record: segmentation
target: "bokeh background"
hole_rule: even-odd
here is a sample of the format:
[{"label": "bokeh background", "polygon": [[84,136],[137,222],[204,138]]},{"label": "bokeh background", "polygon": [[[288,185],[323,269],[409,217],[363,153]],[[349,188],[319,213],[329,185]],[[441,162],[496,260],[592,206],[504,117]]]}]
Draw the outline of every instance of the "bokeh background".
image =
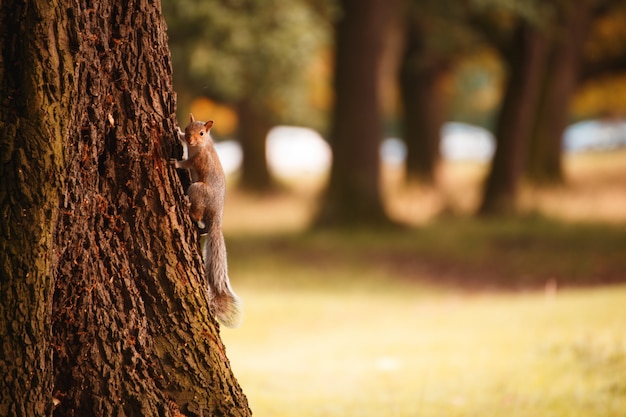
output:
[{"label": "bokeh background", "polygon": [[438,0],[163,0],[173,61],[179,123],[184,126],[191,111],[198,120],[215,119],[212,134],[228,179],[224,225],[232,284],[246,304],[243,327],[221,331],[232,366],[257,416],[623,416],[626,409],[626,40],[626,0]]}]

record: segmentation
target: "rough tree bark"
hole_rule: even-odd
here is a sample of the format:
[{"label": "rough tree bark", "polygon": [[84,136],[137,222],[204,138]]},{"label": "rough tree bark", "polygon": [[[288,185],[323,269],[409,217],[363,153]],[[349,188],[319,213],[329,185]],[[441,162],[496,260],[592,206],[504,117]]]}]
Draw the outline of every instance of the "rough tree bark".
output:
[{"label": "rough tree bark", "polygon": [[544,73],[547,52],[545,42],[541,33],[527,23],[521,23],[505,56],[509,73],[500,110],[496,124],[495,133],[497,145],[486,182],[479,214],[484,215],[497,215],[510,214],[516,211],[519,184],[529,144],[529,138],[535,118],[535,110],[539,97],[540,85]]},{"label": "rough tree bark", "polygon": [[0,138],[2,168],[0,195],[1,224],[0,347],[0,415],[110,416],[251,415],[246,399],[232,373],[210,310],[196,234],[190,222],[178,176],[167,162],[173,149],[175,123],[170,60],[159,1],[150,0],[100,2],[51,0],[32,3],[3,0],[0,4],[1,91]]},{"label": "rough tree bark", "polygon": [[391,19],[396,10],[397,1],[373,0],[342,0],[342,16],[335,26],[335,62],[334,83],[335,99],[330,137],[333,159],[329,184],[318,215],[317,224],[325,226],[360,225],[380,225],[388,222],[382,202],[380,188],[380,164],[379,149],[382,133],[382,126],[379,93],[384,42]]},{"label": "rough tree bark", "polygon": [[68,115],[76,89],[72,75],[73,61],[57,51],[59,39],[56,33],[65,33],[68,29],[66,25],[53,23],[58,20],[55,10],[43,5],[36,9],[20,2],[1,1],[0,6],[0,211],[0,338],[0,416],[27,416],[51,415],[52,410],[52,339],[51,326],[54,258],[55,248],[53,239],[58,212],[59,196],[58,189],[65,184],[63,147],[70,123],[64,116]]}]

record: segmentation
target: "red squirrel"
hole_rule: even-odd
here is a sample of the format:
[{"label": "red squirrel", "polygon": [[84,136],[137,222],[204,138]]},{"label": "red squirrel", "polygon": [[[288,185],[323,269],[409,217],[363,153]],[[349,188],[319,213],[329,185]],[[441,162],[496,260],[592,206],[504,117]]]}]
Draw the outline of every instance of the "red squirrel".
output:
[{"label": "red squirrel", "polygon": [[235,327],[239,325],[241,318],[241,311],[239,299],[230,286],[228,273],[226,249],[222,229],[222,217],[226,188],[224,172],[210,135],[210,130],[213,125],[213,119],[206,122],[196,121],[190,113],[190,122],[186,127],[184,133],[178,128],[178,136],[183,146],[184,151],[182,160],[171,159],[171,164],[178,168],[189,170],[192,182],[187,191],[190,204],[190,215],[201,231],[200,241],[207,279],[209,283],[211,303],[218,320],[227,327]]}]

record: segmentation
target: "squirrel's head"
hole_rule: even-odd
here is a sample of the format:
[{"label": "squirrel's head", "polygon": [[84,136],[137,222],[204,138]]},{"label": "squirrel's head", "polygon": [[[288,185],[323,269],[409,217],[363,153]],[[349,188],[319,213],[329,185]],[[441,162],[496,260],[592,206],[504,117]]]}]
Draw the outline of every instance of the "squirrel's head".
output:
[{"label": "squirrel's head", "polygon": [[190,122],[185,129],[185,141],[191,146],[199,146],[205,143],[210,136],[210,130],[213,125],[213,119],[206,122],[196,121],[195,120],[192,114],[190,114]]}]

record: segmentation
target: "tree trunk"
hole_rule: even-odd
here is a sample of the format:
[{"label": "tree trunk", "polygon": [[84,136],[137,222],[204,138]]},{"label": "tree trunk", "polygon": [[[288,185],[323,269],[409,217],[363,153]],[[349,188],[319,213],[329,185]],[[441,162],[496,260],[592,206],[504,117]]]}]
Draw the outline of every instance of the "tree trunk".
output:
[{"label": "tree trunk", "polygon": [[2,106],[0,139],[3,152],[1,202],[2,216],[2,284],[0,288],[0,330],[3,342],[0,351],[0,367],[8,373],[0,381],[0,415],[48,415],[63,416],[148,416],[251,415],[247,402],[230,369],[210,307],[196,233],[191,224],[176,171],[168,163],[175,137],[174,97],[171,85],[171,64],[159,4],[148,0],[60,4],[56,1],[38,2],[36,7],[21,2],[4,0],[1,10],[0,48],[3,52],[1,69]]},{"label": "tree trunk", "polygon": [[582,47],[588,34],[591,21],[591,13],[589,2],[582,2],[565,10],[565,21],[563,30],[552,43],[552,51],[542,88],[542,95],[537,111],[537,117],[531,142],[527,172],[528,179],[537,184],[557,184],[563,182],[562,153],[562,137],[567,124],[570,111],[570,102],[578,84],[582,55]]},{"label": "tree trunk", "polygon": [[77,91],[72,74],[73,62],[71,58],[56,51],[58,34],[67,34],[68,26],[59,21],[58,11],[46,4],[40,4],[38,8],[28,7],[25,3],[4,1],[0,7],[0,200],[0,341],[0,416],[36,416],[51,415],[53,406],[52,337],[51,329],[53,281],[56,248],[53,240],[59,212],[59,190],[65,183],[63,146],[71,122],[67,118]]},{"label": "tree trunk", "polygon": [[442,95],[441,84],[447,65],[445,61],[427,52],[424,46],[423,34],[414,18],[408,20],[407,27],[406,45],[400,71],[400,91],[404,112],[403,122],[404,132],[404,140],[407,146],[406,177],[407,182],[423,182],[433,186],[436,182],[436,174],[440,159],[440,143],[441,129],[444,122],[444,111],[445,103]]},{"label": "tree trunk", "polygon": [[265,192],[273,189],[274,185],[269,171],[266,154],[266,138],[268,133],[272,126],[270,118],[262,108],[252,100],[241,99],[237,106],[239,121],[239,138],[242,148],[243,159],[240,186],[244,189],[255,192]]},{"label": "tree trunk", "polygon": [[509,54],[506,58],[509,72],[508,78],[495,130],[497,146],[487,179],[479,214],[484,215],[499,215],[515,213],[516,207],[519,181],[524,163],[538,99],[541,81],[545,71],[546,50],[544,37],[527,23],[522,23],[517,30]]},{"label": "tree trunk", "polygon": [[330,141],[333,152],[333,161],[329,184],[317,220],[318,225],[331,226],[356,225],[380,225],[388,222],[383,206],[380,189],[380,161],[379,150],[382,133],[380,94],[381,63],[388,26],[395,10],[395,2],[380,0],[342,0],[341,4],[343,8],[342,15],[335,28],[335,66],[334,81],[335,99],[331,129]]}]

